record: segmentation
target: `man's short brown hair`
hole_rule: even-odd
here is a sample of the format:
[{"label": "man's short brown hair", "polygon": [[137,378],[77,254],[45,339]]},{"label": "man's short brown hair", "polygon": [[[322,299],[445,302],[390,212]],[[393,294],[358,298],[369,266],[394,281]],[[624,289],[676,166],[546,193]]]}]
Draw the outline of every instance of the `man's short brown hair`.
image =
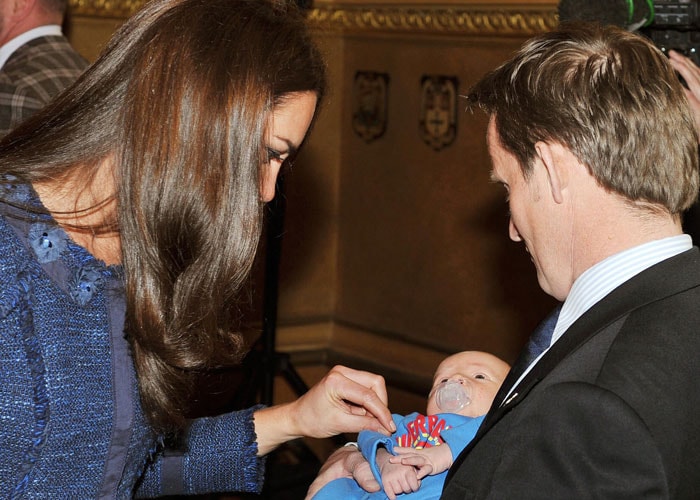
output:
[{"label": "man's short brown hair", "polygon": [[536,154],[535,145],[538,141],[553,142],[564,145],[583,163],[602,186],[631,200],[664,207],[674,215],[690,207],[698,195],[698,136],[684,90],[666,57],[646,38],[615,27],[602,27],[593,23],[574,23],[529,40],[514,57],[483,78],[470,92],[469,101],[483,108],[494,117],[501,144],[518,159],[524,175],[528,177]]}]

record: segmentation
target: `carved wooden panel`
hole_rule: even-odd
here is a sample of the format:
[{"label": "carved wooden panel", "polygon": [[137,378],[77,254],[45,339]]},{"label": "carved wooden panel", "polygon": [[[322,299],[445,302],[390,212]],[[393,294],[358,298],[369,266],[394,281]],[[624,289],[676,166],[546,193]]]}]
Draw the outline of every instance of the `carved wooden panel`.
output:
[{"label": "carved wooden panel", "polygon": [[[381,3],[370,6],[356,5],[334,5],[326,4],[310,9],[308,17],[311,24],[321,28],[334,30],[408,32],[415,34],[425,33],[466,34],[475,34],[509,36],[531,35],[551,29],[558,23],[555,8],[536,4],[532,6],[520,4],[495,6],[474,5],[432,6],[427,1],[425,5],[382,5]],[[144,4],[145,0],[70,0],[71,12],[78,15],[109,17],[128,17]]]}]

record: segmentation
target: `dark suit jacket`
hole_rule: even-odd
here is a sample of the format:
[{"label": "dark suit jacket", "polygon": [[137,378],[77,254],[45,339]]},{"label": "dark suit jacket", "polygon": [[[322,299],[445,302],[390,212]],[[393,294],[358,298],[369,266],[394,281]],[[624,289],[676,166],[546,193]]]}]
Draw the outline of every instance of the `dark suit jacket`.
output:
[{"label": "dark suit jacket", "polygon": [[700,251],[693,249],[653,266],[616,289],[577,320],[553,346],[516,388],[505,405],[498,407],[514,380],[507,380],[476,437],[453,464],[441,497],[447,499],[487,498],[504,499],[655,498],[700,499]]},{"label": "dark suit jacket", "polygon": [[50,100],[76,80],[87,66],[87,61],[75,51],[65,37],[52,35],[37,38],[20,47],[13,53],[0,70],[0,138],[4,136],[22,121],[46,105]]}]

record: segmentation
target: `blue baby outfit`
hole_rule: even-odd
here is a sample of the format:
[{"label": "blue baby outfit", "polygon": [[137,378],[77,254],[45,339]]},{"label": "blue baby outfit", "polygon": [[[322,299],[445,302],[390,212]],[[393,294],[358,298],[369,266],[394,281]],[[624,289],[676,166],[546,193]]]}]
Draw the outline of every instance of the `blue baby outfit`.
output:
[{"label": "blue baby outfit", "polygon": [[[394,446],[421,448],[442,445],[443,441],[449,445],[453,460],[457,457],[473,438],[485,417],[470,417],[448,413],[426,416],[416,412],[404,416],[393,413],[392,417],[397,429],[390,437],[377,432],[366,430],[358,434],[358,447],[369,464],[375,478],[381,485],[381,474],[376,461],[378,447],[385,448],[389,453],[394,454]],[[339,478],[328,483],[314,495],[313,500],[387,500],[387,496],[383,490],[373,493],[366,492],[352,478]],[[423,477],[419,490],[399,495],[397,499],[434,500],[440,499],[447,471]]]},{"label": "blue baby outfit", "polygon": [[[184,452],[175,454],[164,453],[160,438],[149,428],[140,406],[135,371],[123,330],[125,315],[122,267],[107,266],[71,240],[50,216],[32,214],[0,201],[0,498],[114,498],[151,497],[166,494],[195,494],[222,491],[261,491],[265,461],[257,456],[252,409],[214,417],[193,420],[184,440]],[[9,202],[40,204],[30,186],[0,185],[0,196]]]}]

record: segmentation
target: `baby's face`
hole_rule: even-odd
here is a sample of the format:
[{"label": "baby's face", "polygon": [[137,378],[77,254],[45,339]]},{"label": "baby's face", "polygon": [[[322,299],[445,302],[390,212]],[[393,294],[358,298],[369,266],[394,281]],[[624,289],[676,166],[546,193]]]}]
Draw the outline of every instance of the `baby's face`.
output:
[{"label": "baby's face", "polygon": [[448,357],[439,365],[434,377],[433,386],[428,400],[427,411],[428,415],[445,412],[439,409],[436,402],[436,387],[444,381],[459,381],[470,389],[471,395],[471,402],[456,413],[466,416],[474,417],[486,414],[497,392],[510,369],[509,365],[491,354],[475,351],[466,351]]}]

